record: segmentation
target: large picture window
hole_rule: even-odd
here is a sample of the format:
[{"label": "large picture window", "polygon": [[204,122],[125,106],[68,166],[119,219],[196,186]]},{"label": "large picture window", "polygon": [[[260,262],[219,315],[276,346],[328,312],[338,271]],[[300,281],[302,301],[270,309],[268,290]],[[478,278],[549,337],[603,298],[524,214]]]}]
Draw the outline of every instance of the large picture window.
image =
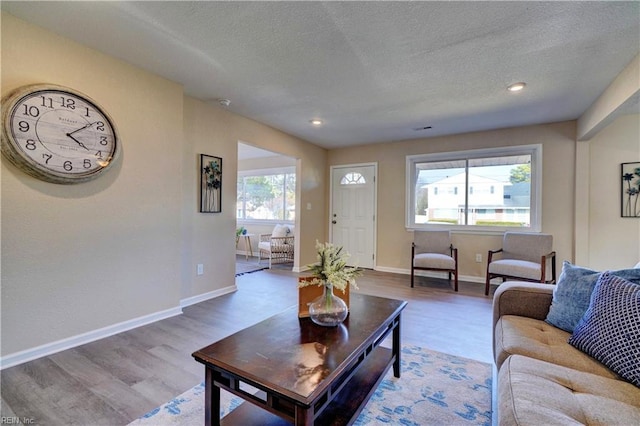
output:
[{"label": "large picture window", "polygon": [[245,220],[286,221],[295,221],[295,190],[296,178],[294,168],[240,172],[238,176],[237,189],[237,219]]},{"label": "large picture window", "polygon": [[540,231],[542,145],[528,145],[502,148],[407,156],[407,227],[412,229],[446,227],[451,229],[488,230],[496,231],[514,229]]}]

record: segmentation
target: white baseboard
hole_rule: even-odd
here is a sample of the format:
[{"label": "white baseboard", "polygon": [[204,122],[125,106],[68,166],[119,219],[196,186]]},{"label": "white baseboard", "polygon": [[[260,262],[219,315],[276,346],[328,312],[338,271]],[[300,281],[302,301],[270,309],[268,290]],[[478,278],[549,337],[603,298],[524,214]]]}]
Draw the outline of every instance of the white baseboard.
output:
[{"label": "white baseboard", "polygon": [[310,269],[306,264],[305,266],[297,267],[292,268],[292,272],[300,273],[303,272],[307,271]]},{"label": "white baseboard", "polygon": [[202,294],[183,299],[180,302],[180,307],[182,308],[198,303],[214,298],[237,291],[237,287],[234,283],[234,285]]},{"label": "white baseboard", "polygon": [[[394,273],[399,274],[410,275],[411,273],[410,269],[396,268],[379,266],[375,266],[374,270],[384,272]],[[428,271],[415,271],[415,276],[421,276],[437,278],[446,278],[448,273],[444,272],[441,273]],[[460,275],[458,279],[462,281],[485,284],[485,278],[483,277],[472,276]]]},{"label": "white baseboard", "polygon": [[170,309],[143,316],[88,332],[25,350],[10,354],[0,358],[0,369],[12,367],[29,361],[88,343],[145,325],[167,318],[182,314],[182,310],[179,306]]},{"label": "white baseboard", "polygon": [[154,313],[81,334],[4,356],[0,358],[0,370],[11,367],[36,359],[111,336],[126,331],[161,320],[182,314],[182,308],[236,291],[237,287],[234,285],[199,295],[180,300],[180,306],[166,310]]}]

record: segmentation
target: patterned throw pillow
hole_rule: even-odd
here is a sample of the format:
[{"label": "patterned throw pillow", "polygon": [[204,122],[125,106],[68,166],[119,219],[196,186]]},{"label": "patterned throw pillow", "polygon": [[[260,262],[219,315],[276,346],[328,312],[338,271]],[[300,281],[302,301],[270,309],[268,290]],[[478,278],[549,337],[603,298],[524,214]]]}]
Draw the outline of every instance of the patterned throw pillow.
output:
[{"label": "patterned throw pillow", "polygon": [[[574,265],[567,261],[564,261],[562,272],[554,289],[552,304],[546,318],[546,322],[565,331],[572,333],[580,320],[589,306],[591,295],[595,285],[602,273],[600,272]],[[611,274],[621,277],[632,282],[640,284],[640,269],[631,268],[611,271]]]},{"label": "patterned throw pillow", "polygon": [[578,324],[569,340],[570,344],[601,362],[622,377],[640,388],[640,285],[631,282],[606,272],[601,275],[593,291],[590,305],[585,314]]}]

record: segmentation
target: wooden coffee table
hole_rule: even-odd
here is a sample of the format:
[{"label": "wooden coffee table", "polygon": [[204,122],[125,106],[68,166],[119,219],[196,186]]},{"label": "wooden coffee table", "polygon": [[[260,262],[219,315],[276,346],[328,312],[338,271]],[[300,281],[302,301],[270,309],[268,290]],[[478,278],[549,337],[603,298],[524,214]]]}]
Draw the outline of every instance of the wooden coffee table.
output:
[{"label": "wooden coffee table", "polygon": [[[296,306],[193,353],[194,358],[205,365],[205,424],[243,424],[347,425],[353,423],[388,370],[392,365],[395,377],[400,377],[400,333],[401,313],[407,302],[351,293],[350,314],[341,326],[330,328],[318,326],[308,318],[298,319]],[[223,419],[219,418],[221,388],[251,402],[242,404]],[[392,334],[392,349],[382,347],[379,343]]]}]

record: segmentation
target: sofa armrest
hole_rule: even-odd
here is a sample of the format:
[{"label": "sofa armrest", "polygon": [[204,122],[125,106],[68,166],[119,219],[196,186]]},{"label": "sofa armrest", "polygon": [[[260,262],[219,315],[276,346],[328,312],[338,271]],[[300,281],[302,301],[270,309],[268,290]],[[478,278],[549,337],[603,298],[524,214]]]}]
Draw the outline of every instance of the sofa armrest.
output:
[{"label": "sofa armrest", "polygon": [[499,286],[494,294],[493,303],[493,329],[499,318],[504,315],[517,315],[542,320],[546,318],[552,301],[554,285],[538,283],[515,281],[507,281]]}]

